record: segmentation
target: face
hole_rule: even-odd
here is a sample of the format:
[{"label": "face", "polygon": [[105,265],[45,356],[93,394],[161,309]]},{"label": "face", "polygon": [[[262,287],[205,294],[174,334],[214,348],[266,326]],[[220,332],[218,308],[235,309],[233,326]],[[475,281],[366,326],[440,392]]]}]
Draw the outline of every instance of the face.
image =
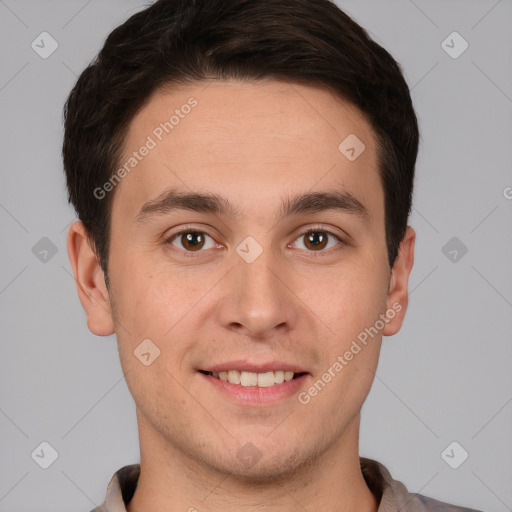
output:
[{"label": "face", "polygon": [[404,291],[410,266],[394,275],[388,267],[384,222],[384,195],[378,172],[376,142],[370,125],[358,110],[324,89],[271,81],[250,83],[218,81],[156,93],[131,122],[121,166],[127,164],[115,186],[109,259],[111,319],[91,309],[88,326],[98,334],[107,334],[111,320],[117,336],[122,366],[136,404],[141,438],[163,450],[229,474],[268,478],[289,472],[352,437],[376,370],[382,334],[392,334],[399,329],[406,307]]}]

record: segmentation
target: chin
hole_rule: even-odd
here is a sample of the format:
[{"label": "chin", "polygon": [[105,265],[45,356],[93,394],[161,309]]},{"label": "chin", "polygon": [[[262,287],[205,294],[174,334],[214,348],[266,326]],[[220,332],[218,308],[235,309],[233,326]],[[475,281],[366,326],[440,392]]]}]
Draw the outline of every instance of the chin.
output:
[{"label": "chin", "polygon": [[222,468],[218,467],[215,469],[246,485],[266,485],[273,483],[284,482],[299,471],[305,464],[307,460],[302,460],[296,454],[283,458],[282,454],[274,454],[271,460],[266,460],[263,456],[253,467],[246,467],[236,458]]},{"label": "chin", "polygon": [[230,447],[218,446],[216,450],[196,451],[197,460],[202,464],[208,466],[213,470],[233,479],[239,480],[241,484],[264,485],[286,480],[303,469],[316,458],[321,450],[307,449],[303,442],[290,443],[290,438],[287,445],[282,442],[276,443],[270,442],[266,435],[259,438],[253,435],[252,440],[242,444],[235,441]]}]

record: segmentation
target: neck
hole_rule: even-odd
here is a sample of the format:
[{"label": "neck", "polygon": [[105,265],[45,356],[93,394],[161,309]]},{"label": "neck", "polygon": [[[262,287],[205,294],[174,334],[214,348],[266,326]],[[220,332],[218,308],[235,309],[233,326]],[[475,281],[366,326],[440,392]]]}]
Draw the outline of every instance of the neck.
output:
[{"label": "neck", "polygon": [[297,507],[308,510],[376,512],[378,507],[377,500],[367,486],[361,472],[358,451],[359,416],[347,427],[338,441],[322,453],[291,473],[284,472],[266,481],[256,481],[222,472],[194,459],[156,434],[138,412],[141,459],[141,472],[136,491],[133,498],[127,506],[127,512],[140,512],[150,510],[158,510],[162,512],[194,511],[209,512],[221,510],[225,512],[249,512],[259,507],[267,512],[296,512]]}]

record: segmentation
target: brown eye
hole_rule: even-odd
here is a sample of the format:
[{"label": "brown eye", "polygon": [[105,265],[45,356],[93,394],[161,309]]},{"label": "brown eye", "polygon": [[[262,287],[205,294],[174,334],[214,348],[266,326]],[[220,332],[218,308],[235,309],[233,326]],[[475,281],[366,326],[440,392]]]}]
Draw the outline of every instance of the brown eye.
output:
[{"label": "brown eye", "polygon": [[315,231],[313,232],[309,232],[304,235],[306,242],[305,244],[308,249],[314,249],[312,250],[323,249],[327,245],[327,241],[328,237],[325,232],[319,231]]},{"label": "brown eye", "polygon": [[173,246],[186,252],[198,252],[205,248],[207,249],[214,246],[213,239],[209,247],[206,247],[207,237],[211,239],[209,235],[203,232],[190,230],[186,231],[182,231],[175,234],[166,241]]},{"label": "brown eye", "polygon": [[188,250],[196,250],[201,249],[204,245],[204,238],[202,234],[198,232],[188,232],[190,233],[181,234],[180,240],[184,247]]},{"label": "brown eye", "polygon": [[[302,243],[304,250],[311,252],[328,252],[328,250],[324,250],[329,244],[330,239],[338,243],[338,245],[342,245],[343,241],[338,236],[331,232],[321,229],[312,229],[300,235],[296,240],[299,241],[303,241]],[[333,248],[332,242],[328,249]],[[302,249],[299,244],[298,248]]]}]

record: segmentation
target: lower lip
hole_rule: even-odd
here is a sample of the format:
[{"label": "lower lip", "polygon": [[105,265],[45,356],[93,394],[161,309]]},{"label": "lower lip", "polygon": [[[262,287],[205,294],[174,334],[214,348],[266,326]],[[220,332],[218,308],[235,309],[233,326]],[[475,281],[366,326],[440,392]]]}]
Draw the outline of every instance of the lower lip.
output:
[{"label": "lower lip", "polygon": [[287,398],[298,393],[299,389],[303,386],[309,374],[305,374],[289,381],[285,381],[282,383],[267,387],[247,386],[237,385],[200,372],[198,373],[203,377],[222,393],[242,403],[253,405],[265,404],[275,402]]}]

